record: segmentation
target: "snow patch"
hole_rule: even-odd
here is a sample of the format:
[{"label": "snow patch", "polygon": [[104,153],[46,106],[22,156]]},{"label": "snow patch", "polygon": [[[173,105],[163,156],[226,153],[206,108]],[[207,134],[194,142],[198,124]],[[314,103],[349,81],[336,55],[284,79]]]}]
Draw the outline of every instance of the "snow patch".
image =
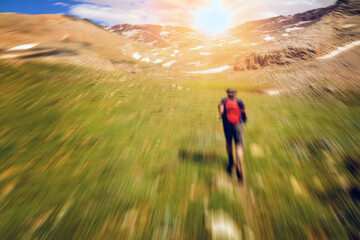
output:
[{"label": "snow patch", "polygon": [[175,60],[173,61],[171,61],[167,63],[165,63],[161,66],[166,67],[170,67],[173,63],[177,62]]},{"label": "snow patch", "polygon": [[148,63],[149,62],[151,61],[148,57],[146,58],[144,58],[140,61],[143,62],[144,62],[144,61]]},{"label": "snow patch", "polygon": [[333,57],[341,53],[342,52],[352,48],[358,45],[360,45],[360,41],[357,41],[353,42],[343,47],[338,47],[338,49],[328,54],[318,58],[316,59],[328,59]]},{"label": "snow patch", "polygon": [[275,39],[275,37],[272,37],[268,35],[266,35],[266,37],[265,35],[263,39],[266,41],[269,41]]},{"label": "snow patch", "polygon": [[304,24],[311,22],[313,21],[311,20],[307,21],[301,21],[293,25],[295,25],[296,26]]},{"label": "snow patch", "polygon": [[235,40],[234,40],[228,43],[229,44],[233,44],[238,43],[243,41],[241,39],[237,39]]},{"label": "snow patch", "polygon": [[160,32],[160,35],[163,36],[170,34],[170,32]]},{"label": "snow patch", "polygon": [[173,51],[175,52],[171,55],[169,56],[175,57],[178,52],[179,54],[179,49],[178,51],[177,49]]},{"label": "snow patch", "polygon": [[18,54],[7,54],[9,55],[4,55],[0,56],[1,59],[15,58],[16,57],[21,56]]},{"label": "snow patch", "polygon": [[226,65],[224,66],[223,66],[211,69],[199,71],[187,71],[184,73],[199,74],[203,74],[216,73],[220,73],[231,68],[231,66],[230,65]]},{"label": "snow patch", "polygon": [[304,28],[305,27],[291,27],[293,28],[288,28],[284,30],[288,33],[294,31],[300,30]]},{"label": "snow patch", "polygon": [[348,25],[343,25],[342,28],[350,28],[356,25],[354,24],[346,24]]},{"label": "snow patch", "polygon": [[141,58],[141,55],[137,52],[133,54],[132,57],[138,60],[139,59]]},{"label": "snow patch", "polygon": [[255,46],[257,45],[257,43],[253,43],[250,45]]},{"label": "snow patch", "polygon": [[146,45],[151,46],[152,46],[159,41],[156,40],[155,41],[146,43]]},{"label": "snow patch", "polygon": [[286,16],[279,21],[279,22],[283,22],[287,20],[291,17],[293,16],[291,15],[287,15],[289,16]]},{"label": "snow patch", "polygon": [[162,59],[158,59],[152,62],[155,63],[160,63],[164,61]]},{"label": "snow patch", "polygon": [[193,65],[197,67],[201,66],[202,65],[201,61],[193,61],[195,62],[190,62],[185,65]]},{"label": "snow patch", "polygon": [[199,46],[189,49],[191,50],[194,51],[192,50],[197,50],[205,47],[203,46]]},{"label": "snow patch", "polygon": [[214,44],[209,47],[215,47],[224,45],[221,43],[219,44]]},{"label": "snow patch", "polygon": [[214,53],[206,52],[200,52],[200,55],[207,56],[208,55],[212,55]]},{"label": "snow patch", "polygon": [[135,35],[141,31],[137,30],[132,30],[130,31],[126,31],[121,33],[123,36],[130,37],[134,35]]},{"label": "snow patch", "polygon": [[160,53],[154,53],[151,55],[156,56]]},{"label": "snow patch", "polygon": [[285,34],[281,35],[285,37],[288,36],[288,33],[284,33]]},{"label": "snow patch", "polygon": [[32,44],[26,44],[17,46],[10,49],[7,51],[11,51],[24,50],[30,49],[38,45],[40,43],[36,43]]},{"label": "snow patch", "polygon": [[280,92],[277,90],[268,90],[264,92],[267,94],[270,95],[278,95]]}]

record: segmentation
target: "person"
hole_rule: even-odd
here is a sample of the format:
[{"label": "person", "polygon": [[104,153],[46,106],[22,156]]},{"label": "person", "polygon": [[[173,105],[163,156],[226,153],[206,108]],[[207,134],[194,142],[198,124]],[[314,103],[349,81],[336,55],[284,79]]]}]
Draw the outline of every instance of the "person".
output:
[{"label": "person", "polygon": [[233,138],[235,143],[236,157],[236,173],[239,181],[243,180],[243,170],[244,146],[244,138],[243,134],[244,128],[244,124],[247,120],[246,110],[244,102],[240,99],[236,98],[237,90],[230,88],[226,89],[227,98],[222,99],[218,107],[219,112],[221,116],[223,123],[223,127],[225,135],[226,141],[226,147],[229,160],[229,164],[226,170],[231,174],[234,163],[233,155],[232,140]]}]

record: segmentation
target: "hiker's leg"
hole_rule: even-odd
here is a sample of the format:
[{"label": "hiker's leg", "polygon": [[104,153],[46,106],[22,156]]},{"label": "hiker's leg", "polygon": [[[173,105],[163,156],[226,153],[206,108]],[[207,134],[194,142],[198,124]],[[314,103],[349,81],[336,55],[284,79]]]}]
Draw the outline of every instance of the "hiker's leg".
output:
[{"label": "hiker's leg", "polygon": [[229,161],[229,168],[231,168],[232,167],[234,162],[233,159],[232,141],[228,141],[227,139],[226,143],[226,147]]},{"label": "hiker's leg", "polygon": [[244,175],[244,148],[243,129],[243,124],[239,124],[235,126],[235,140],[236,148],[235,146],[236,156],[236,169],[237,175],[239,180],[242,180]]},{"label": "hiker's leg", "polygon": [[244,174],[243,171],[243,166],[244,150],[243,145],[241,143],[237,143],[236,146],[236,157],[237,161],[236,163],[236,167],[239,172],[239,173],[243,175]]},{"label": "hiker's leg", "polygon": [[233,158],[232,142],[233,136],[232,129],[228,124],[224,123],[223,124],[224,130],[226,142],[226,146],[229,162],[229,166],[228,164],[227,170],[230,174],[231,172],[231,170],[234,163]]}]

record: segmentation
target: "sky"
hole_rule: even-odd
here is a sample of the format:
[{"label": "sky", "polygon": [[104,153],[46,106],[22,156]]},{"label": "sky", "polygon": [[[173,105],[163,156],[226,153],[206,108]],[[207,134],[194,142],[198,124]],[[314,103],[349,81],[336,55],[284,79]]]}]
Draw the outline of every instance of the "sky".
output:
[{"label": "sky", "polygon": [[90,19],[96,22],[106,25],[112,25],[125,23],[136,24],[152,24],[182,26],[194,28],[212,28],[217,30],[224,27],[233,27],[241,24],[247,21],[272,17],[280,15],[288,15],[334,4],[336,0],[30,0],[0,0],[0,12],[13,12],[31,14],[67,14]]}]

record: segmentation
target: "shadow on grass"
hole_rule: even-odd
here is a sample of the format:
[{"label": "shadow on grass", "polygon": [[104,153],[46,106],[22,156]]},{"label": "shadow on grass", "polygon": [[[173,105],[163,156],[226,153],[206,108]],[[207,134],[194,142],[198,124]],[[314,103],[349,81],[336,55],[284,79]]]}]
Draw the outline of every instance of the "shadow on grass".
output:
[{"label": "shadow on grass", "polygon": [[35,58],[40,57],[55,56],[53,55],[62,56],[74,56],[78,54],[74,51],[68,50],[51,50],[49,51],[41,52],[28,55],[23,56],[19,57],[22,59]]},{"label": "shadow on grass", "polygon": [[183,161],[188,161],[196,163],[216,164],[227,162],[227,159],[223,156],[218,154],[214,152],[191,151],[189,151],[184,149],[180,149],[178,153],[179,158]]}]

